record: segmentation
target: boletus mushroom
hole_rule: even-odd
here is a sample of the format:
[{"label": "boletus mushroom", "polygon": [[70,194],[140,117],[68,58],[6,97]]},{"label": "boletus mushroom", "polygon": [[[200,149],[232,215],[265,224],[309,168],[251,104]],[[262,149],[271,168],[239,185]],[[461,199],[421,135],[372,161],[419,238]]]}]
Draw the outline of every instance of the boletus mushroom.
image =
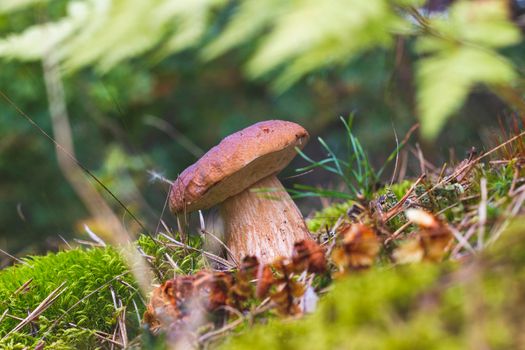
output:
[{"label": "boletus mushroom", "polygon": [[[198,161],[183,171],[173,184],[170,196],[170,210],[176,214],[187,213],[220,205],[220,212],[224,223],[225,241],[235,260],[240,261],[245,255],[256,255],[263,262],[269,262],[279,256],[291,256],[294,242],[311,237],[299,210],[276,176],[297,155],[295,147],[302,148],[308,140],[309,134],[304,128],[295,123],[278,120],[269,120],[252,125],[227,137],[201,157]],[[256,188],[273,189],[268,193],[256,193]]]}]

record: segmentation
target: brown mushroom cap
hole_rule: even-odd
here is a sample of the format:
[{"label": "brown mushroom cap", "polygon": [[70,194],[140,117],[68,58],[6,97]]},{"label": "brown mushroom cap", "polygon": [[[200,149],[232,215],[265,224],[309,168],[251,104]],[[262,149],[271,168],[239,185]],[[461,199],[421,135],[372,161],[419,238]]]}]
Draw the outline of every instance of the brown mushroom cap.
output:
[{"label": "brown mushroom cap", "polygon": [[170,208],[172,212],[177,213],[185,211],[190,212],[211,207],[241,192],[260,180],[282,170],[297,154],[295,147],[302,148],[306,143],[309,136],[307,131],[296,123],[278,120],[270,120],[257,123],[225,138],[216,146],[211,149],[195,163],[183,171],[173,184],[170,197]]}]

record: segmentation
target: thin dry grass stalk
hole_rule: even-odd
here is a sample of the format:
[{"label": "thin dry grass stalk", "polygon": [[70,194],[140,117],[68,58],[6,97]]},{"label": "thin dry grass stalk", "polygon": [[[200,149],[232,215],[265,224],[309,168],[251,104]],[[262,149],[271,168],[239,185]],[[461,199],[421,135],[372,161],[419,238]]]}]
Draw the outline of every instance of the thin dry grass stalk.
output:
[{"label": "thin dry grass stalk", "polygon": [[25,318],[16,326],[3,337],[2,340],[6,339],[10,335],[22,329],[25,325],[29,324],[39,317],[43,312],[51,306],[54,302],[63,292],[67,290],[67,286],[65,286],[66,282],[63,282],[54,290]]},{"label": "thin dry grass stalk", "polygon": [[[55,139],[51,138],[56,146],[56,153],[59,166],[65,177],[93,216],[110,233],[114,244],[121,245],[128,245],[132,240],[130,234],[105,200],[85,176],[86,169],[82,167],[75,156],[72,133],[65,101],[65,94],[60,72],[56,59],[51,54],[43,58],[43,67],[44,79],[48,96],[53,132]],[[134,276],[142,291],[146,295],[151,289],[152,276],[151,272],[136,250],[124,247],[123,254]]]}]

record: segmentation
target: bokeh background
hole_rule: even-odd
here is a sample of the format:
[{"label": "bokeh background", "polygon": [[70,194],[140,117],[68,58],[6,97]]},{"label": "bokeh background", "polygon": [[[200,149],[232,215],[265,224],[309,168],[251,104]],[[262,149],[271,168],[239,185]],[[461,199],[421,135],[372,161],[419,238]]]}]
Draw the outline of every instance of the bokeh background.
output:
[{"label": "bokeh background", "polygon": [[[213,59],[202,59],[201,51],[218,36],[238,10],[242,1],[231,1],[212,10],[201,37],[177,52],[159,55],[158,46],[124,59],[107,69],[100,69],[94,64],[87,64],[71,71],[64,71],[62,77],[77,159],[91,171],[153,232],[156,228],[165,203],[168,187],[157,175],[172,179],[222,138],[233,132],[261,120],[280,119],[295,121],[308,129],[313,137],[304,152],[316,160],[326,156],[317,139],[320,135],[339,153],[345,146],[345,132],[338,117],[354,114],[354,132],[361,141],[373,164],[379,167],[395,147],[395,132],[401,140],[418,119],[414,82],[417,55],[410,38],[400,38],[385,46],[363,51],[350,59],[309,72],[284,89],[273,89],[274,72],[253,79],[245,70],[246,60],[261,42],[265,31],[239,46]],[[63,243],[60,236],[67,240],[84,235],[84,222],[97,231],[89,213],[58,167],[55,146],[22,115],[21,110],[50,135],[52,128],[42,62],[38,60],[23,60],[3,55],[0,65],[0,89],[3,95],[0,99],[0,248],[18,255],[52,249]],[[423,140],[418,133],[413,135],[407,153],[419,143],[429,161],[439,164],[452,158],[461,159],[472,146],[485,150],[496,142],[501,123],[508,124],[514,115],[506,103],[483,87],[472,90],[466,102],[453,115],[435,141]],[[70,0],[36,1],[28,7],[0,12],[0,37],[6,38],[36,24],[58,20],[67,14]],[[281,176],[286,186],[301,183],[315,186],[338,187],[337,180],[321,170],[298,177],[286,178],[295,174],[293,169],[306,164],[298,158]],[[319,198],[298,201],[305,215],[323,205]],[[428,12],[445,13],[450,3],[437,1],[421,5]],[[516,45],[506,50],[506,55],[520,64],[524,51],[522,45]],[[95,184],[127,226],[133,225],[129,217]],[[171,227],[177,226],[167,212],[163,217]],[[418,164],[409,165],[409,175],[418,173]],[[107,32],[98,39],[102,42],[112,29],[107,27]]]}]

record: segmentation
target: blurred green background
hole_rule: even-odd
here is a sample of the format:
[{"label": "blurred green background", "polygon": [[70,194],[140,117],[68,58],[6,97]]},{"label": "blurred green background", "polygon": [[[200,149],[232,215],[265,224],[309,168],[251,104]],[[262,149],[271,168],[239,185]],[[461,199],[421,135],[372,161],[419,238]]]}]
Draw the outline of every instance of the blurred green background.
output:
[{"label": "blurred green background", "polygon": [[[401,140],[409,128],[418,122],[417,71],[418,60],[425,57],[415,46],[421,31],[407,34],[386,28],[390,36],[385,44],[376,45],[373,37],[360,39],[343,26],[339,30],[342,36],[334,47],[340,48],[357,40],[372,42],[330,62],[331,47],[326,48],[323,64],[314,65],[293,79],[275,87],[283,71],[272,67],[268,72],[252,74],[246,63],[268,39],[270,28],[279,28],[279,24],[267,23],[240,43],[211,59],[204,59],[202,54],[242,11],[243,1],[220,1],[207,12],[203,31],[188,44],[165,53],[161,44],[167,40],[165,33],[151,35],[161,36],[151,47],[127,55],[111,66],[102,69],[97,65],[104,60],[98,56],[70,70],[64,68],[63,79],[77,157],[82,164],[93,172],[151,231],[155,230],[164,205],[168,188],[165,183],[154,179],[153,173],[172,179],[223,137],[258,121],[269,119],[283,119],[298,122],[313,135],[304,152],[316,160],[326,156],[315,137],[321,136],[339,152],[345,147],[344,130],[338,117],[355,113],[354,130],[375,165],[380,166],[395,147],[394,129]],[[4,97],[0,99],[0,248],[15,254],[54,248],[61,243],[60,235],[67,239],[83,233],[82,224],[91,217],[58,168],[54,145],[28,122],[5,97],[30,117],[45,131],[51,133],[51,122],[42,65],[38,57],[26,58],[8,51],[5,38],[0,44],[0,89]],[[504,97],[520,95],[520,77],[508,85],[514,88],[508,93],[495,94],[485,86],[477,85],[455,110],[438,137],[432,141],[413,135],[411,146],[420,143],[428,159],[438,165],[449,159],[451,148],[460,160],[472,145],[484,150],[498,140],[501,120],[505,125],[511,121],[515,110]],[[28,7],[0,12],[0,37],[6,38],[39,23],[58,21],[66,15],[71,1],[35,1]],[[286,186],[296,183],[335,187],[338,180],[319,170],[306,175],[284,180]],[[525,50],[520,41],[502,51],[520,74]],[[440,8],[447,11],[448,2],[443,2],[397,1],[389,11],[396,13],[398,6],[416,6],[420,9]],[[300,13],[301,7],[314,6],[312,2],[273,2],[272,9]],[[304,200],[299,202],[306,215],[322,205],[319,200]],[[94,45],[119,30],[109,26],[92,38]],[[338,3],[352,12],[367,2],[353,0]],[[298,160],[280,176],[284,179],[305,163]],[[127,224],[130,219],[112,200],[107,199]],[[297,62],[304,53],[280,63],[280,67]],[[419,165],[415,162],[408,167],[412,174],[418,174]],[[153,9],[168,1],[152,1],[148,6]],[[246,34],[258,24],[256,16],[252,25],[248,20]],[[167,212],[163,218],[174,228],[174,221]],[[391,2],[373,0],[369,4],[378,3],[389,7]],[[123,1],[108,1],[115,6],[127,6]],[[127,41],[138,40],[136,35],[128,33]],[[511,14],[507,13],[508,24],[514,26]],[[305,28],[326,23],[305,23]],[[321,8],[314,16],[326,16]],[[324,18],[328,24],[339,19]],[[82,30],[71,37],[81,37]],[[201,22],[186,25],[193,28]],[[439,106],[441,101],[438,97],[434,103]],[[86,46],[87,53],[95,48]]]}]

